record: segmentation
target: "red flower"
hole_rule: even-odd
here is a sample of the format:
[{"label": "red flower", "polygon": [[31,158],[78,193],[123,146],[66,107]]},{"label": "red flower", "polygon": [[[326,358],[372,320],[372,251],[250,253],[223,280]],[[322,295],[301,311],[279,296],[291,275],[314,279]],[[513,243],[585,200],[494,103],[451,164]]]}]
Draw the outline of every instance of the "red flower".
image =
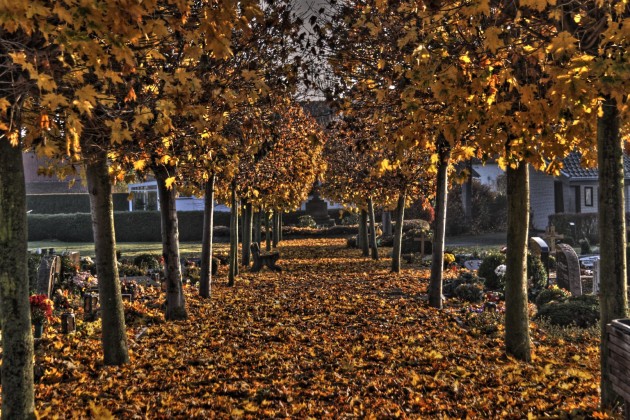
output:
[{"label": "red flower", "polygon": [[31,311],[31,317],[33,322],[43,322],[52,318],[53,306],[53,302],[49,299],[47,295],[43,294],[37,295],[31,295],[29,299]]}]

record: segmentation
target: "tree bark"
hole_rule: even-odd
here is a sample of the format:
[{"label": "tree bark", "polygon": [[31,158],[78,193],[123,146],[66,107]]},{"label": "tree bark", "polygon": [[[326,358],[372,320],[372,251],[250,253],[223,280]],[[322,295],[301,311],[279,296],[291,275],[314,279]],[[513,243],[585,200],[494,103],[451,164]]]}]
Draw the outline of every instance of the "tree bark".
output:
[{"label": "tree bark", "polygon": [[438,140],[438,158],[436,194],[436,204],[435,211],[433,252],[432,257],[431,275],[429,287],[429,305],[435,308],[442,309],[443,305],[442,289],[443,287],[443,273],[446,219],[448,184],[448,170],[451,151],[450,146],[444,137],[440,136]]},{"label": "tree bark", "polygon": [[405,205],[406,199],[406,192],[402,191],[399,196],[397,205],[396,214],[397,215],[395,232],[393,245],[392,266],[391,270],[395,273],[400,273],[401,259],[402,238],[403,234],[404,214]]},{"label": "tree bark", "polygon": [[230,244],[229,267],[228,286],[232,287],[235,283],[235,279],[238,274],[238,245],[239,241],[238,238],[239,234],[238,229],[238,201],[236,195],[236,184],[233,180],[231,191],[231,212],[230,235]]},{"label": "tree bark", "polygon": [[281,212],[279,213],[278,222],[278,234],[279,242],[282,242],[283,240],[283,230],[282,232],[283,225],[283,212]]},{"label": "tree bark", "polygon": [[270,220],[270,216],[268,211],[266,211],[265,214],[265,230],[266,250],[267,252],[271,251],[271,231]]},{"label": "tree bark", "polygon": [[251,252],[250,247],[252,242],[253,224],[253,207],[251,203],[247,203],[244,207],[243,218],[244,219],[243,223],[244,229],[242,245],[242,263],[245,267],[249,266],[251,258]]},{"label": "tree bark", "polygon": [[272,224],[273,222],[273,232],[272,236],[273,240],[273,247],[274,249],[278,247],[279,241],[279,224],[280,226],[279,217],[279,211],[275,210],[274,209]]},{"label": "tree bark", "polygon": [[505,294],[506,309],[505,318],[505,340],[506,352],[523,361],[531,361],[531,355],[529,327],[527,285],[527,253],[529,214],[529,185],[528,166],[526,162],[520,161],[517,168],[508,167],[506,173],[507,177],[508,221],[508,238],[506,258],[506,270],[505,277],[506,281]]},{"label": "tree bark", "polygon": [[393,234],[392,219],[392,212],[388,210],[383,209],[382,214],[382,223],[383,235],[388,236],[392,236]]},{"label": "tree bark", "polygon": [[370,230],[371,228],[370,236],[371,256],[373,260],[379,260],[378,249],[376,231],[375,215],[373,201],[372,197],[368,197],[368,208],[370,220]]},{"label": "tree bark", "polygon": [[609,373],[608,340],[605,327],[614,319],[627,318],[627,295],[626,262],[626,239],[624,195],[624,172],[622,146],[620,131],[620,117],[616,100],[609,96],[605,96],[602,106],[603,114],[598,120],[598,130],[597,134],[598,146],[599,190],[598,196],[599,206],[600,264],[600,314],[601,336],[600,352],[601,368],[601,405],[603,409],[611,409],[619,398],[613,390]]},{"label": "tree bark", "polygon": [[358,241],[360,237],[360,244],[358,244],[362,250],[362,256],[369,256],[369,249],[368,226],[368,215],[367,210],[362,209],[360,215],[360,219]]},{"label": "tree bark", "polygon": [[178,221],[176,209],[176,190],[173,185],[169,190],[166,185],[166,181],[168,174],[167,169],[159,166],[153,168],[158,187],[162,233],[162,246],[165,269],[165,274],[167,290],[167,307],[165,316],[166,320],[179,320],[187,318],[187,314],[183,289],[179,247],[179,240]]},{"label": "tree bark", "polygon": [[210,298],[211,294],[212,274],[213,233],[214,222],[213,218],[214,214],[214,192],[215,174],[211,173],[205,187],[204,212],[204,224],[202,242],[201,269],[200,278],[200,296],[206,298]]},{"label": "tree bark", "polygon": [[25,184],[21,148],[11,146],[7,139],[0,139],[0,325],[2,336],[3,361],[1,371],[2,395],[2,419],[35,419],[33,373],[33,344],[29,298],[27,251],[27,228]]},{"label": "tree bark", "polygon": [[111,183],[109,177],[106,150],[100,150],[94,153],[90,153],[92,159],[86,163],[86,173],[90,202],[93,233],[95,248],[95,255],[99,292],[99,301],[101,306],[102,330],[101,337],[104,355],[104,364],[109,365],[121,365],[129,362],[128,347],[121,290],[116,257],[116,247]]},{"label": "tree bark", "polygon": [[262,238],[262,208],[259,207],[257,212],[256,213],[255,220],[254,241],[260,245]]}]

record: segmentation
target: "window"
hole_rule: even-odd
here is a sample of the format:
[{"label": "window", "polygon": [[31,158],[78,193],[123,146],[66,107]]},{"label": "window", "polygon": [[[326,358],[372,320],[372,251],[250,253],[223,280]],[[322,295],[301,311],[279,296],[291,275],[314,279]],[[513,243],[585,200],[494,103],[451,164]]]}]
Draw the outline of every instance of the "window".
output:
[{"label": "window", "polygon": [[593,205],[593,187],[585,187],[584,198],[584,202],[585,206],[592,207]]}]

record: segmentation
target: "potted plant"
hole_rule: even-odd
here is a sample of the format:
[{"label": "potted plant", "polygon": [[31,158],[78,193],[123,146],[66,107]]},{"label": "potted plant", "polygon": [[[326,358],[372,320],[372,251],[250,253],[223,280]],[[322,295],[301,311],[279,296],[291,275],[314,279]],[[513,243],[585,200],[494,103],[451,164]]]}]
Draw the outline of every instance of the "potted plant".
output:
[{"label": "potted plant", "polygon": [[44,294],[40,294],[36,295],[31,295],[29,299],[31,311],[31,318],[32,322],[35,327],[34,338],[41,338],[43,331],[44,322],[52,318],[53,302]]}]

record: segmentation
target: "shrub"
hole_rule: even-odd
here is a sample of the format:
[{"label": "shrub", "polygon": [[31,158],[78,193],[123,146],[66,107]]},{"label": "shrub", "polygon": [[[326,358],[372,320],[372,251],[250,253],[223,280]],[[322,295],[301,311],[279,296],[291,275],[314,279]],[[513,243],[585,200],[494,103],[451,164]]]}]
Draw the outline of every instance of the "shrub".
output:
[{"label": "shrub", "polygon": [[593,251],[591,251],[591,246],[589,240],[586,238],[584,238],[579,241],[581,251],[580,249],[580,253],[583,254],[589,254]]},{"label": "shrub", "polygon": [[570,297],[570,292],[564,289],[559,288],[559,287],[555,285],[540,292],[536,298],[535,303],[539,307],[553,301],[563,301]]},{"label": "shrub", "polygon": [[470,272],[464,271],[455,279],[447,282],[443,285],[443,294],[448,297],[457,296],[456,291],[457,288],[462,285],[477,284],[481,286],[481,290],[483,290],[483,280],[474,274]]},{"label": "shrub", "polygon": [[461,284],[455,288],[454,293],[457,297],[465,301],[475,303],[483,301],[484,296],[483,287],[482,283],[469,283],[467,284]]},{"label": "shrub", "polygon": [[147,269],[148,270],[158,270],[162,267],[159,262],[158,256],[151,254],[139,254],[134,258],[133,263],[135,266]]},{"label": "shrub", "polygon": [[355,225],[359,224],[359,215],[356,213],[349,212],[345,212],[343,217],[341,221],[341,225],[347,226],[350,225]]},{"label": "shrub", "polygon": [[593,295],[584,295],[577,297],[570,297],[561,302],[552,302],[542,305],[538,311],[537,318],[547,319],[550,324],[560,326],[567,326],[574,325],[583,328],[587,328],[598,323],[599,319],[599,305],[597,297]]},{"label": "shrub", "polygon": [[557,267],[557,261],[555,257],[555,256],[550,254],[548,257],[548,265],[550,270],[555,270]]},{"label": "shrub", "polygon": [[548,276],[544,266],[540,258],[528,253],[527,260],[527,272],[528,278],[532,280],[532,285],[534,290],[540,290],[544,289],[547,285]]},{"label": "shrub", "polygon": [[504,288],[505,284],[503,276],[499,277],[495,272],[495,269],[500,265],[505,264],[505,254],[493,253],[486,256],[483,260],[478,270],[478,276],[486,280],[484,281],[486,288],[500,290]]},{"label": "shrub", "polygon": [[124,263],[120,263],[118,268],[119,272],[119,276],[123,277],[124,276],[128,276],[130,277],[146,275],[146,270],[144,270],[138,266],[133,264]]},{"label": "shrub", "polygon": [[298,222],[298,227],[303,227],[314,228],[316,227],[316,223],[313,217],[309,215],[304,215],[299,217]]},{"label": "shrub", "polygon": [[473,181],[472,192],[472,219],[468,222],[466,219],[462,202],[462,185],[457,185],[449,191],[447,214],[446,231],[447,236],[457,235],[471,233],[495,232],[507,230],[507,199],[505,195],[492,190],[489,186]]},{"label": "shrub", "polygon": [[[577,240],[574,236],[585,238],[592,242],[597,242],[599,233],[598,230],[598,213],[561,213],[559,214],[554,214],[549,216],[549,223],[556,227],[557,231],[565,235],[563,242],[568,243],[569,237],[573,239],[572,246]],[[626,220],[628,220],[628,212],[626,215]],[[569,224],[574,222],[574,227]]]},{"label": "shrub", "polygon": [[201,268],[197,266],[193,265],[184,268],[183,274],[183,278],[190,280],[191,284],[194,284],[200,281],[200,278]]}]

